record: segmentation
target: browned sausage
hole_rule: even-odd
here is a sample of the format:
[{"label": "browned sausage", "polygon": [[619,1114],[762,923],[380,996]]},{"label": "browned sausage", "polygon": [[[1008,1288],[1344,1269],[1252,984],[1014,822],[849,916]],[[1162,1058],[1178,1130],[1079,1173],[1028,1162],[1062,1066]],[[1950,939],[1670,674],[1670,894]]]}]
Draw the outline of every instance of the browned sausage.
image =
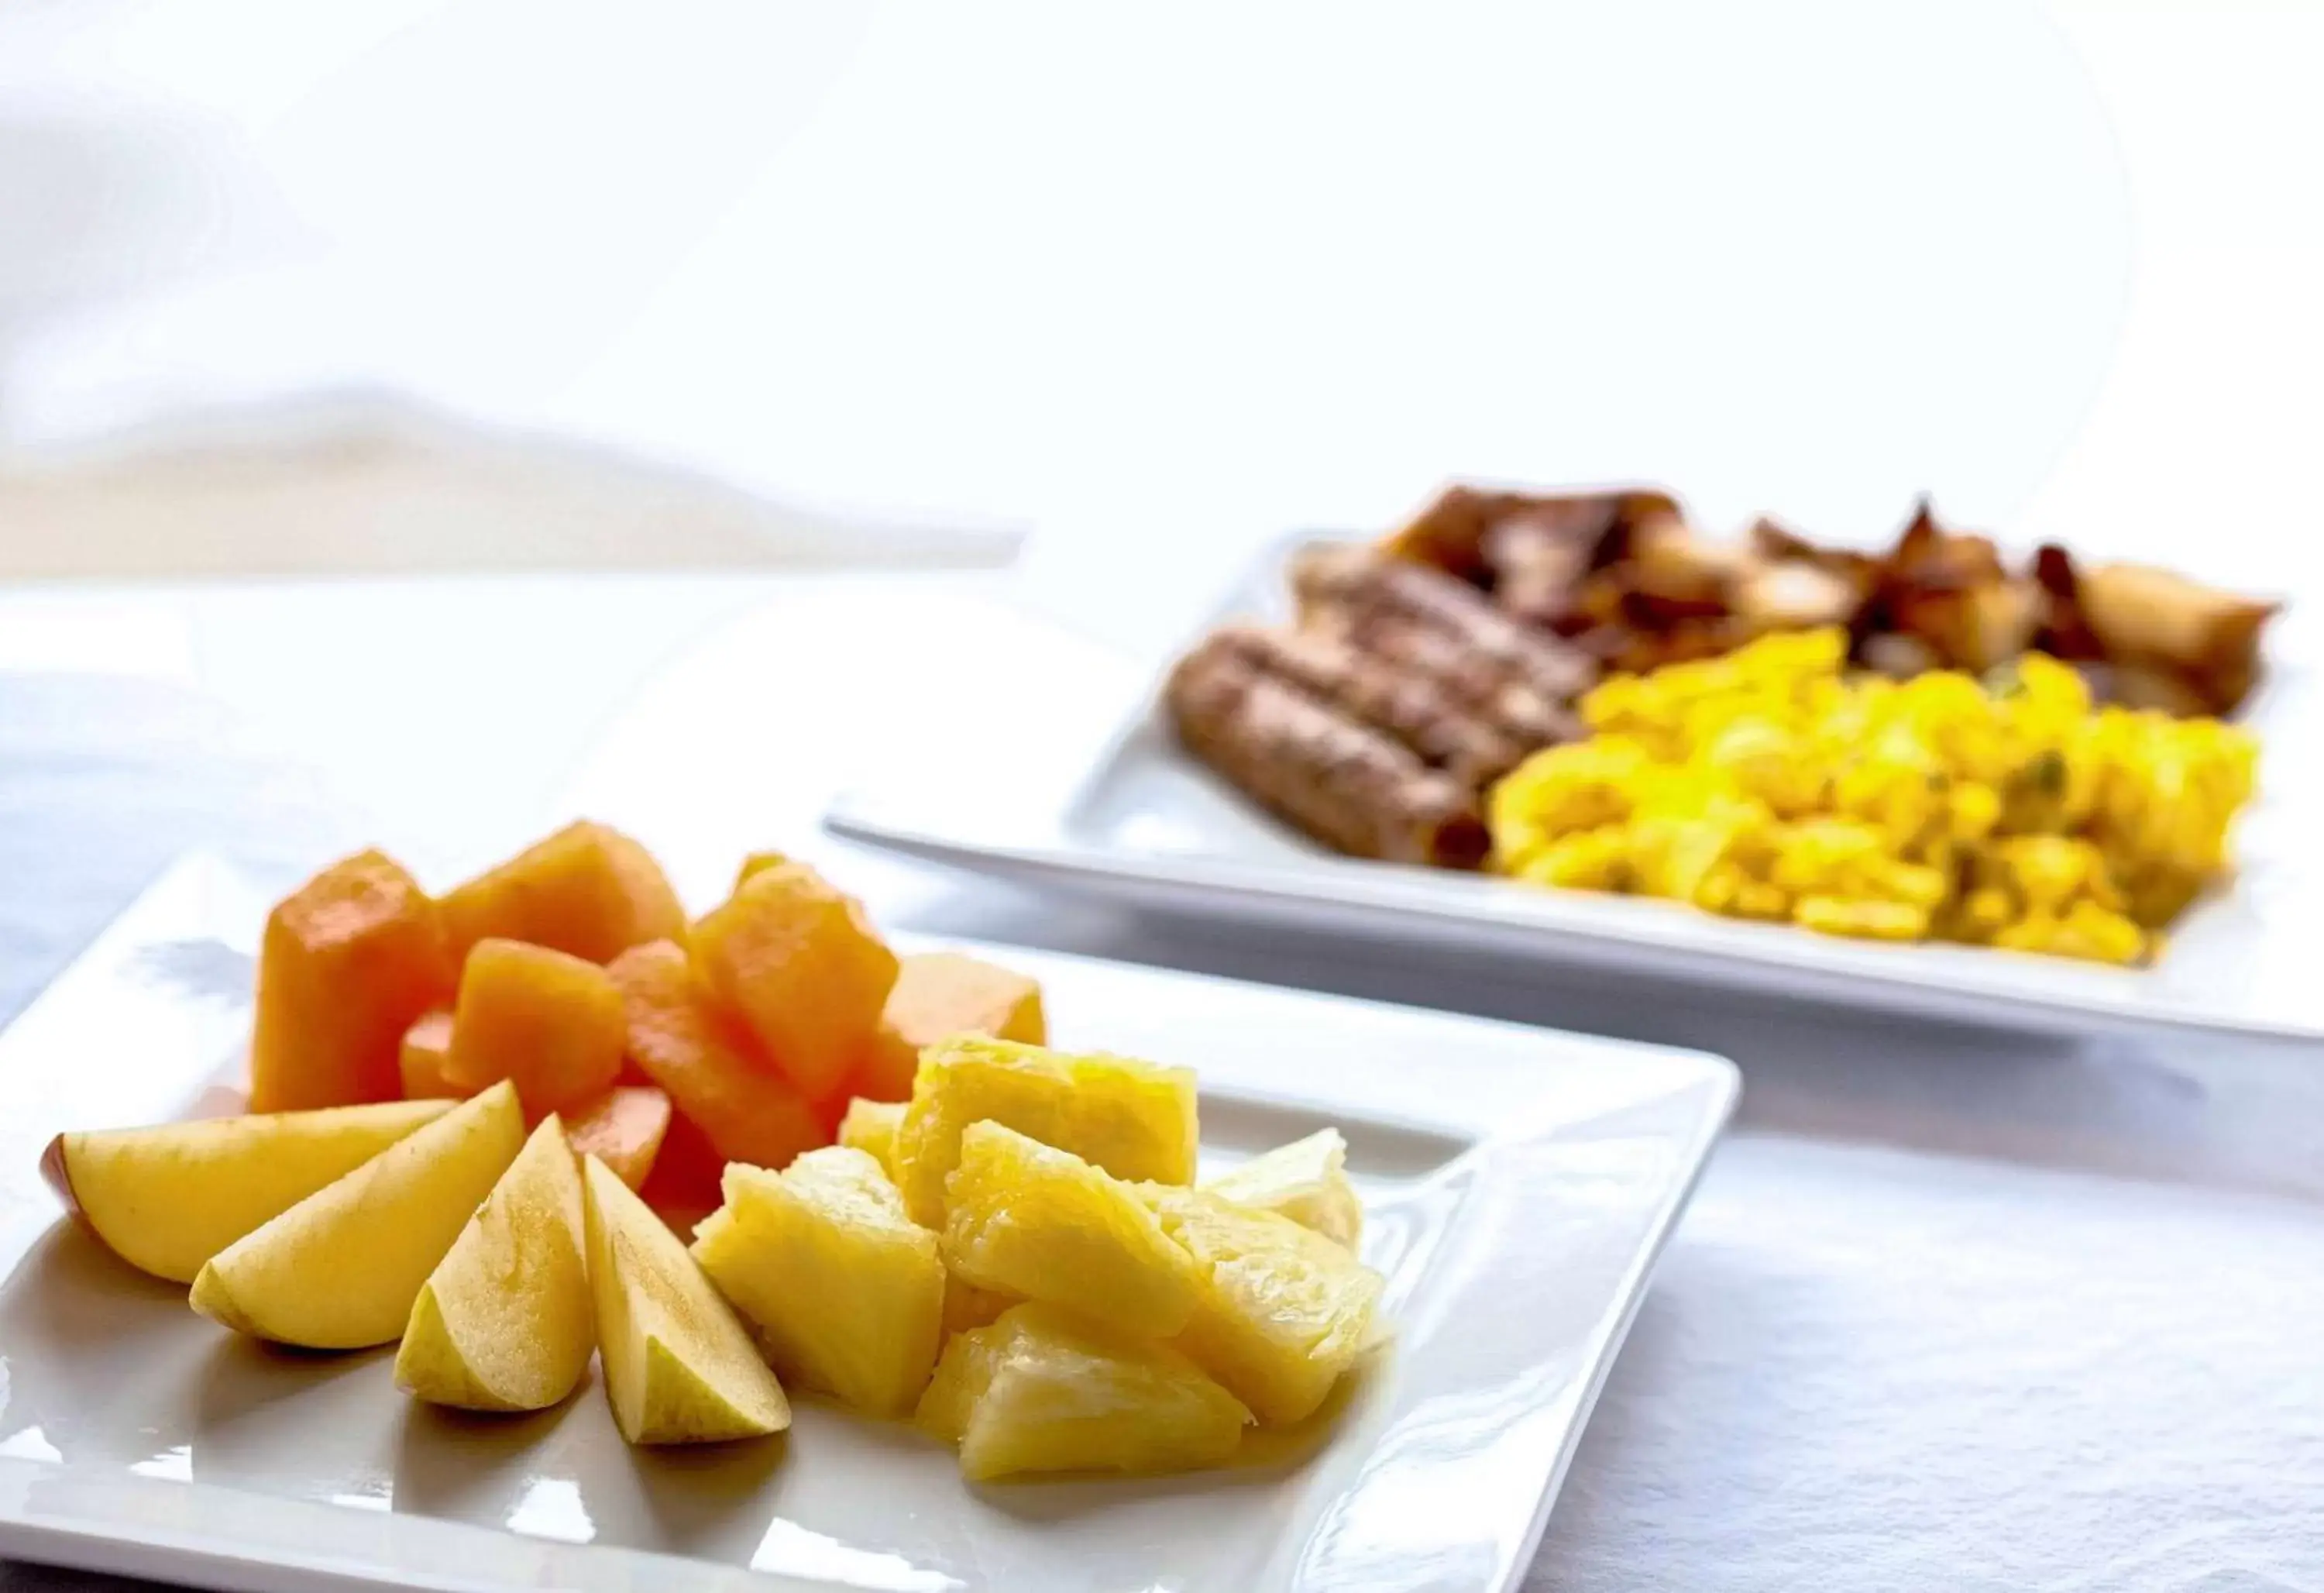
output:
[{"label": "browned sausage", "polygon": [[1425,761],[1441,768],[1471,790],[1481,787],[1513,767],[1528,748],[1477,714],[1430,674],[1402,668],[1367,653],[1344,638],[1322,630],[1245,625],[1222,628],[1214,640],[1262,671],[1287,681],[1314,697],[1391,736]]},{"label": "browned sausage", "polygon": [[1213,637],[1179,662],[1167,688],[1167,706],[1180,738],[1194,755],[1295,828],[1339,851],[1363,857],[1457,868],[1476,868],[1489,850],[1489,838],[1471,792],[1445,773],[1430,768],[1401,744],[1259,668],[1231,643]]}]

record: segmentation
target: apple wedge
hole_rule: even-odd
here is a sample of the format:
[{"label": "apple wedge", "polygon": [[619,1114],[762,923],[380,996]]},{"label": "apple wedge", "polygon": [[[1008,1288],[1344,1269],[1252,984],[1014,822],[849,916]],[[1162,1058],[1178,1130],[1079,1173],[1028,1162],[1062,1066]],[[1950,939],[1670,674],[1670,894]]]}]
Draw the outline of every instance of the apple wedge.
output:
[{"label": "apple wedge", "polygon": [[131,1264],[158,1277],[189,1284],[212,1256],[451,1108],[449,1100],[418,1100],[201,1120],[143,1128],[61,1134],[51,1141],[42,1157],[42,1172],[69,1209],[98,1240]]},{"label": "apple wedge", "polygon": [[622,1436],[632,1445],[718,1441],[774,1433],[790,1425],[788,1401],[747,1333],[683,1244],[642,1199],[594,1154],[583,1160],[589,1276],[596,1311],[596,1333],[610,1405]]},{"label": "apple wedge", "polygon": [[352,1349],[389,1342],[401,1335],[423,1284],[524,1144],[524,1128],[515,1088],[504,1081],[449,1110],[230,1246],[201,1268],[190,1293],[193,1309],[235,1330],[276,1342],[311,1348]]},{"label": "apple wedge", "polygon": [[552,1114],[539,1125],[422,1287],[412,1309],[394,1365],[397,1385],[430,1403],[494,1412],[540,1410],[562,1401],[582,1378],[594,1347],[593,1303],[585,1264],[581,1180],[559,1118]]}]

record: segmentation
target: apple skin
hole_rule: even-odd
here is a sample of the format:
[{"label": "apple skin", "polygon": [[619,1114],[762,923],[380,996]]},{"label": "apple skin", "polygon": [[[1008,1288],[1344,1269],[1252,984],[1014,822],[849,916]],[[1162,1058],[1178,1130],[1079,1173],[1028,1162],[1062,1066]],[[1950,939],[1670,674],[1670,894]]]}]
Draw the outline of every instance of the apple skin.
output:
[{"label": "apple skin", "polygon": [[60,1134],[53,1136],[45,1147],[40,1159],[40,1171],[43,1180],[56,1195],[69,1215],[93,1235],[95,1230],[74,1190],[66,1153],[66,1135]]}]

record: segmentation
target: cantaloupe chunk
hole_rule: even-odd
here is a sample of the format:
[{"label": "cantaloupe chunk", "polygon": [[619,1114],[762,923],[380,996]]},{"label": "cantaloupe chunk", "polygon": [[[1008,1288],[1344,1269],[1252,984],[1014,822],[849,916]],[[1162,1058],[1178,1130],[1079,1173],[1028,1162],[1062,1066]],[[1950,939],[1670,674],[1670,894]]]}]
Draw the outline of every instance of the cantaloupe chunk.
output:
[{"label": "cantaloupe chunk", "polygon": [[444,1069],[445,1079],[458,1091],[472,1092],[504,1079],[513,1080],[528,1114],[537,1117],[596,1098],[611,1088],[621,1066],[627,1033],[622,996],[604,969],[580,958],[545,947],[494,938],[480,941],[471,949],[462,972]]},{"label": "cantaloupe chunk", "polygon": [[251,1108],[263,1112],[394,1100],[402,1094],[399,1056],[404,1034],[416,1017],[449,999],[455,978],[438,908],[402,867],[378,851],[367,851],[330,866],[275,906],[267,922],[260,957],[251,1056]]},{"label": "cantaloupe chunk", "polygon": [[615,1088],[596,1101],[576,1109],[566,1133],[576,1155],[595,1154],[630,1188],[642,1189],[663,1145],[671,1119],[671,1104],[666,1092],[652,1085]]},{"label": "cantaloupe chunk", "polygon": [[855,901],[838,891],[806,865],[788,861],[754,873],[730,898],[694,924],[688,943],[695,964],[714,996],[743,1019],[779,1069],[811,1100],[830,1100],[864,1053],[877,1029],[899,967],[896,957],[876,935]]},{"label": "cantaloupe chunk", "polygon": [[900,959],[897,979],[884,1005],[881,1023],[849,1082],[850,1094],[872,1100],[901,1101],[908,1099],[921,1050],[958,1033],[975,1033],[1032,1044],[1046,1044],[1047,1033],[1039,985],[1033,978],[958,952],[913,954]]},{"label": "cantaloupe chunk", "polygon": [[417,1018],[406,1031],[400,1050],[400,1070],[404,1098],[409,1099],[458,1098],[473,1092],[456,1089],[445,1076],[445,1065],[450,1040],[453,1015],[449,1008],[435,1008]]},{"label": "cantaloupe chunk", "polygon": [[1048,1042],[1039,983],[1032,977],[958,952],[918,953],[902,959],[882,1017],[916,1051],[962,1032],[1040,1046]]},{"label": "cantaloupe chunk", "polygon": [[455,888],[441,903],[446,932],[456,958],[486,937],[523,940],[604,964],[631,946],[684,933],[685,909],[658,863],[641,843],[606,826],[586,820],[567,826],[512,858]]},{"label": "cantaloupe chunk", "polygon": [[624,952],[605,970],[622,995],[629,1057],[668,1095],[674,1110],[695,1125],[720,1158],[781,1171],[799,1153],[831,1142],[826,1121],[801,1092],[757,1053],[754,1039],[735,1019],[716,1008],[696,978],[685,950],[672,941],[659,941]]},{"label": "cantaloupe chunk", "polygon": [[899,1103],[908,1100],[918,1067],[920,1048],[904,1038],[890,1023],[883,1018],[847,1080],[847,1095],[872,1102]]},{"label": "cantaloupe chunk", "polygon": [[680,1237],[690,1242],[698,1223],[719,1207],[723,1200],[722,1180],[727,1159],[716,1151],[699,1127],[673,1108],[662,1144],[639,1194]]}]

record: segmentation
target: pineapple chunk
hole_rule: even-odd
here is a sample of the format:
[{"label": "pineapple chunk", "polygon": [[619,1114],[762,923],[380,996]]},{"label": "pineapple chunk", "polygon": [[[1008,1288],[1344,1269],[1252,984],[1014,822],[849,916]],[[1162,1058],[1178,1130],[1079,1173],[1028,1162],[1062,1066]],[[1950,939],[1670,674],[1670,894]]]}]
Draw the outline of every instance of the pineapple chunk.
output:
[{"label": "pineapple chunk", "polygon": [[1236,1399],[1180,1353],[1165,1345],[1116,1337],[1055,1306],[1036,1302],[1013,1306],[993,1324],[954,1338],[919,1404],[918,1420],[925,1429],[959,1446],[962,1472],[973,1480],[988,1480],[1017,1473],[1074,1470],[1159,1473],[1222,1463],[1232,1454],[1251,1415]]},{"label": "pineapple chunk", "polygon": [[942,1254],[954,1274],[971,1285],[1068,1306],[1091,1319],[1146,1338],[1168,1338],[1186,1328],[1201,1296],[1195,1270],[1187,1254],[1170,1239],[1132,1186],[1115,1180],[1069,1152],[1045,1145],[996,1122],[970,1125],[961,1139],[959,1165],[948,1181],[949,1215],[942,1236]]},{"label": "pineapple chunk", "polygon": [[897,1133],[906,1109],[904,1105],[856,1098],[850,1100],[838,1127],[837,1142],[840,1145],[862,1150],[876,1158],[892,1180],[895,1167],[894,1150]]},{"label": "pineapple chunk", "polygon": [[948,1274],[943,1309],[943,1329],[946,1337],[990,1325],[1010,1307],[1020,1302],[1018,1296],[970,1284],[955,1274]]},{"label": "pineapple chunk", "polygon": [[1344,1171],[1346,1143],[1337,1129],[1328,1127],[1269,1152],[1204,1183],[1204,1188],[1240,1205],[1277,1213],[1353,1251],[1360,1236],[1361,1205]]},{"label": "pineapple chunk", "polygon": [[1072,1055],[1026,1044],[964,1034],[925,1050],[896,1145],[896,1175],[913,1218],[935,1228],[945,1219],[945,1181],[958,1162],[961,1135],[974,1121],[992,1120],[1056,1148],[1071,1152],[1119,1178],[1187,1185],[1193,1180],[1197,1140],[1194,1072],[1105,1054]]},{"label": "pineapple chunk", "polygon": [[910,1221],[892,1184],[873,1156],[851,1147],[828,1147],[803,1153],[781,1174],[734,1162],[724,1173],[724,1205],[697,1227],[693,1254],[722,1292],[755,1328],[770,1362],[783,1376],[829,1392],[849,1404],[881,1415],[910,1412],[928,1379],[938,1348],[946,1279],[934,1235]]},{"label": "pineapple chunk", "polygon": [[1293,1423],[1314,1412],[1367,1343],[1383,1279],[1333,1242],[1277,1214],[1242,1208],[1211,1192],[1148,1183],[1140,1190],[1167,1233],[1192,1255],[1206,1277],[1204,1299],[1177,1345],[1269,1424]]}]

